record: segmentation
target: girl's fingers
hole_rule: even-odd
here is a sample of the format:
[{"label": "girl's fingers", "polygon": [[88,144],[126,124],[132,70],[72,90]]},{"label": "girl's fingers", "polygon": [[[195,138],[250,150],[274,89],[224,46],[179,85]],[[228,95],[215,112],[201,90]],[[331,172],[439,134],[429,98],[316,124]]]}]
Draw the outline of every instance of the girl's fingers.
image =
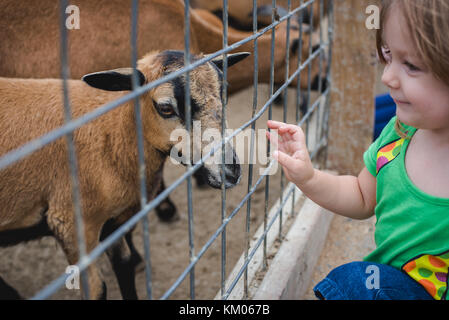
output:
[{"label": "girl's fingers", "polygon": [[299,127],[295,125],[287,125],[280,127],[278,130],[280,135],[287,136],[291,139],[293,140],[297,140],[301,139],[302,135],[302,129]]},{"label": "girl's fingers", "polygon": [[285,143],[284,139],[276,132],[272,132],[266,131],[266,135],[268,139],[269,139],[271,143],[275,144],[277,147],[277,145]]},{"label": "girl's fingers", "polygon": [[273,153],[273,157],[285,168],[290,171],[295,171],[295,167],[296,169],[298,159],[296,159],[283,152],[279,150]]},{"label": "girl's fingers", "polygon": [[266,135],[267,137],[270,141],[274,148],[275,149],[282,150],[280,151],[286,152],[286,144],[280,136],[269,132],[267,130]]},{"label": "girl's fingers", "polygon": [[267,137],[276,148],[288,155],[293,156],[296,151],[302,150],[306,150],[304,135],[301,128],[295,125],[285,123],[272,120],[268,120],[267,124],[269,128],[274,130],[270,133],[267,132]]},{"label": "girl's fingers", "polygon": [[295,126],[296,125],[287,124],[285,123],[272,120],[268,120],[267,123],[268,128],[272,129],[273,130],[277,130],[279,135],[285,135],[287,134],[290,138],[290,136],[298,131],[299,127]]},{"label": "girl's fingers", "polygon": [[267,123],[268,127],[271,129],[277,129],[287,124],[285,124],[285,123],[272,120],[268,120]]}]

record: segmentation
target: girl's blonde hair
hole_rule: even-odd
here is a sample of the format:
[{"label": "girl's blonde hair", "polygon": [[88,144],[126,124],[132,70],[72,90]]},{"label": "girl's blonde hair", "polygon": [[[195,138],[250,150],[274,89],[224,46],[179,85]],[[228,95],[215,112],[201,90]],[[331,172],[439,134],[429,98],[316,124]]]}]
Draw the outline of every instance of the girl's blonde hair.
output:
[{"label": "girl's blonde hair", "polygon": [[[382,50],[384,46],[383,36],[385,23],[391,10],[392,6],[397,5],[407,24],[410,36],[418,56],[428,70],[439,80],[449,86],[449,0],[382,0],[382,6],[380,18],[380,29],[377,30],[376,38],[377,52],[382,63],[386,63]],[[407,135],[402,124],[397,119],[395,129],[401,137],[407,138]]]}]

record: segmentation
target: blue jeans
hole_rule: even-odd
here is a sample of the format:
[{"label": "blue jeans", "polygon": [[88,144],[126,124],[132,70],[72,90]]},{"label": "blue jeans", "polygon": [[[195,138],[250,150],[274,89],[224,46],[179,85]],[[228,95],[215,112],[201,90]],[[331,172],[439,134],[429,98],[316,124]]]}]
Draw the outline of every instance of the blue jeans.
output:
[{"label": "blue jeans", "polygon": [[319,299],[330,300],[434,300],[422,286],[403,272],[390,266],[371,262],[353,262],[338,267],[331,271],[326,278],[317,284],[314,288],[314,293]]}]

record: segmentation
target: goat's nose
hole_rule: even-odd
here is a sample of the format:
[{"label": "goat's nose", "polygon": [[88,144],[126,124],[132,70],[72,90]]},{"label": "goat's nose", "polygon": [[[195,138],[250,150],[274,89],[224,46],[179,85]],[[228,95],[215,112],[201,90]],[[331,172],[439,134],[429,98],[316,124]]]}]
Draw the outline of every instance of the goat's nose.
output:
[{"label": "goat's nose", "polygon": [[238,184],[240,180],[241,176],[241,168],[238,157],[237,156],[234,151],[233,162],[234,163],[225,165],[225,175],[226,181],[225,188],[230,188]]}]

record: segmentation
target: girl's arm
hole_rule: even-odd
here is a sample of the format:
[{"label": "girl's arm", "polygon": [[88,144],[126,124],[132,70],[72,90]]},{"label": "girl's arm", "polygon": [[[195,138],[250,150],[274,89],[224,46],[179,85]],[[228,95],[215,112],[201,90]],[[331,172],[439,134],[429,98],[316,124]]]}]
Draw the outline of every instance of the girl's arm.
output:
[{"label": "girl's arm", "polygon": [[305,143],[304,133],[300,127],[279,122],[273,121],[268,121],[268,127],[277,131],[279,136],[275,137],[273,134],[267,133],[267,137],[273,142],[273,144],[278,146],[278,150],[273,155],[282,166],[286,177],[300,188],[306,196],[319,205],[337,214],[356,219],[367,219],[373,215],[376,202],[376,180],[365,167],[357,177],[353,176],[337,176],[329,174],[313,168]]},{"label": "girl's arm", "polygon": [[337,214],[351,218],[360,220],[369,218],[374,214],[374,210],[376,203],[376,180],[365,167],[357,177],[353,176],[337,176],[314,169],[314,174],[312,178],[303,184],[298,186],[306,196],[324,208]]}]

